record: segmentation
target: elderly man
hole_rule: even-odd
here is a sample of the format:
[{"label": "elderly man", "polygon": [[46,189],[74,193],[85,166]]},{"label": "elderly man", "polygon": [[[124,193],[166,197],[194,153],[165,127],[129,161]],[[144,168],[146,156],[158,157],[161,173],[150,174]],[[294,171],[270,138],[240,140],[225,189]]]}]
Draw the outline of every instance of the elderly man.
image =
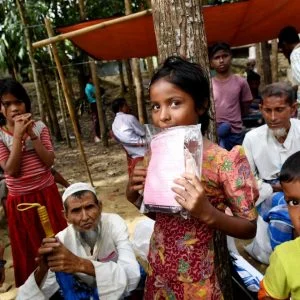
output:
[{"label": "elderly man", "polygon": [[[300,121],[296,119],[291,118],[295,113],[297,105],[294,99],[294,93],[292,87],[285,83],[274,83],[266,87],[262,93],[262,101],[260,105],[260,109],[265,120],[266,124],[248,132],[245,137],[243,144],[249,162],[252,170],[258,180],[260,192],[260,197],[257,203],[258,212],[264,220],[270,222],[269,229],[269,233],[272,248],[284,241],[291,238],[292,233],[284,198],[282,193],[278,194],[272,194],[276,192],[283,192],[278,179],[281,168],[286,159],[291,155],[300,150]],[[260,227],[259,222],[257,232],[259,233]]]},{"label": "elderly man", "polygon": [[[75,183],[68,187],[63,194],[64,213],[69,226],[57,234],[55,238],[45,238],[38,251],[39,255],[37,259],[39,264],[36,270],[32,273],[23,286],[19,287],[18,299],[22,300],[31,299],[48,299],[60,289],[65,299],[75,299],[68,295],[71,289],[74,293],[85,293],[84,299],[121,299],[137,287],[140,277],[139,267],[130,243],[128,237],[127,227],[123,219],[115,214],[102,213],[102,204],[97,198],[94,188],[85,183]],[[71,280],[74,284],[68,287],[67,283],[63,277],[71,273]]]}]

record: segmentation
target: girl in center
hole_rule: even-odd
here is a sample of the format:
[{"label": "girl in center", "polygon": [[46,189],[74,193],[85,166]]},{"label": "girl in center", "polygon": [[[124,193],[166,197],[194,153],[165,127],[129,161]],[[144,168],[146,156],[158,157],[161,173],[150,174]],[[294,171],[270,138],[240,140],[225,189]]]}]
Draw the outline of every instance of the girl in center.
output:
[{"label": "girl in center", "polygon": [[[258,192],[255,180],[251,173],[250,168],[242,148],[238,145],[229,152],[203,137],[203,152],[202,175],[201,179],[191,174],[186,173],[175,180],[173,190],[176,194],[175,199],[186,209],[191,213],[191,218],[185,219],[178,214],[170,214],[156,213],[154,231],[151,239],[148,259],[149,263],[148,276],[146,281],[145,300],[162,299],[212,299],[223,299],[219,284],[214,267],[214,255],[213,238],[214,230],[221,230],[226,234],[237,238],[246,239],[254,238],[256,231],[256,217],[255,202],[258,196]],[[179,57],[170,57],[154,75],[150,83],[150,98],[152,105],[152,116],[153,124],[160,128],[167,128],[177,126],[201,124],[202,135],[206,133],[209,123],[210,92],[209,83],[200,66],[189,62]],[[127,196],[128,200],[138,206],[139,191],[143,189],[147,170],[140,166],[136,166],[129,180],[127,188]],[[224,213],[228,206],[233,215],[232,217]]]}]

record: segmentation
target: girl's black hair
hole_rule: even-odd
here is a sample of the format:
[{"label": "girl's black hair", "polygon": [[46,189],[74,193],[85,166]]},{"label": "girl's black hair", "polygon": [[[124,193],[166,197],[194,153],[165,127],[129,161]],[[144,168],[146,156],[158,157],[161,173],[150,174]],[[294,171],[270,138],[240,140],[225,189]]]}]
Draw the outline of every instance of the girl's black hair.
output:
[{"label": "girl's black hair", "polygon": [[300,181],[300,150],[289,157],[285,162],[282,167],[279,178],[280,182],[282,183],[286,182],[286,183],[294,181]]},{"label": "girl's black hair", "polygon": [[151,80],[149,86],[149,90],[156,81],[162,78],[167,81],[176,86],[191,96],[195,104],[195,108],[200,109],[204,109],[204,113],[199,117],[199,123],[201,123],[201,130],[204,135],[208,128],[210,119],[209,113],[210,103],[210,88],[209,81],[200,65],[193,63],[189,62],[181,57],[176,56],[172,56],[167,58],[161,67],[156,71]]},{"label": "girl's black hair", "polygon": [[15,80],[10,78],[6,79],[4,79],[0,81],[0,101],[2,101],[2,97],[6,94],[11,94],[23,102],[24,102],[26,110],[27,113],[31,111],[31,102],[29,97],[25,89],[22,85],[22,84]]}]

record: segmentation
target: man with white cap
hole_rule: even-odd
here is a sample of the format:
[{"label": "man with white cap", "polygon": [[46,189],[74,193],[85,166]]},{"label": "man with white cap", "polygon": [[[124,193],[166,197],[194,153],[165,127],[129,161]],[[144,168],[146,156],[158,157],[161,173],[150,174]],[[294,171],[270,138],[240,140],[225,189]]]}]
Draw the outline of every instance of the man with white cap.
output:
[{"label": "man with white cap", "polygon": [[[69,295],[70,289],[74,292],[83,291],[88,297],[79,299],[121,299],[137,287],[140,277],[139,266],[137,262],[128,237],[127,227],[123,219],[115,214],[102,213],[102,203],[97,198],[94,188],[87,183],[75,183],[68,187],[63,194],[64,213],[69,226],[57,234],[55,238],[44,238],[38,253],[38,260],[39,264],[36,270],[32,273],[23,286],[19,287],[18,298],[24,300],[28,299],[35,300],[48,299],[59,290],[63,295],[65,299],[76,299]],[[62,277],[66,275],[71,276],[65,283]],[[71,283],[67,281],[71,278]]]}]

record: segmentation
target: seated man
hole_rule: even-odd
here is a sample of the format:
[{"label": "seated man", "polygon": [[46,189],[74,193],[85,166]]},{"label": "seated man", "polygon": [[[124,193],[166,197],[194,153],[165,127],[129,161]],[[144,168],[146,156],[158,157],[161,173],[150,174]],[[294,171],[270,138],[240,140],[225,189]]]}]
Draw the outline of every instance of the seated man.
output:
[{"label": "seated man", "polygon": [[130,109],[125,99],[123,98],[116,98],[112,103],[112,112],[116,115],[112,125],[112,130],[114,135],[123,145],[127,151],[129,155],[133,158],[138,157],[143,157],[145,152],[145,146],[144,148],[145,140],[145,130],[142,124],[140,124],[136,117],[130,114]]},{"label": "seated man", "polygon": [[140,124],[136,117],[130,114],[130,109],[125,99],[123,98],[116,98],[112,103],[112,112],[116,115],[112,125],[112,131],[114,136],[122,145],[125,149],[127,153],[128,165],[128,173],[130,174],[134,167],[136,163],[144,157],[146,149],[145,146],[145,129],[142,124]]},{"label": "seated man", "polygon": [[[287,158],[294,153],[300,150],[300,121],[296,119],[290,118],[294,115],[297,105],[294,99],[294,95],[292,87],[285,83],[274,83],[266,87],[262,93],[262,101],[260,105],[260,109],[266,124],[252,130],[246,134],[243,144],[249,162],[254,175],[257,177],[260,191],[260,197],[257,203],[259,215],[267,221],[270,216],[270,210],[279,205],[284,205],[281,210],[276,210],[276,216],[284,219],[284,222],[278,222],[281,227],[276,229],[283,234],[279,239],[272,237],[272,233],[269,226],[269,232],[271,239],[271,244],[272,248],[286,239],[291,235],[291,230],[290,221],[286,219],[287,214],[287,210],[283,196],[283,194],[278,194],[274,197],[272,193],[278,192],[282,192],[282,188],[278,179],[281,167]],[[287,221],[286,226],[282,225]],[[258,221],[258,231],[260,230]],[[275,224],[274,219],[271,223]]]},{"label": "seated man", "polygon": [[[67,298],[66,294],[73,293],[86,292],[85,297],[80,299],[119,299],[127,295],[138,286],[140,275],[139,267],[128,238],[127,228],[124,220],[115,214],[102,213],[102,204],[97,198],[94,188],[85,183],[74,183],[66,189],[62,197],[64,205],[64,213],[69,226],[57,234],[55,238],[44,238],[38,253],[38,266],[23,285],[19,288],[18,299],[27,300],[33,300],[48,299],[60,289],[66,299],[76,299],[69,295]],[[70,286],[63,277],[70,276],[74,284]]]}]

